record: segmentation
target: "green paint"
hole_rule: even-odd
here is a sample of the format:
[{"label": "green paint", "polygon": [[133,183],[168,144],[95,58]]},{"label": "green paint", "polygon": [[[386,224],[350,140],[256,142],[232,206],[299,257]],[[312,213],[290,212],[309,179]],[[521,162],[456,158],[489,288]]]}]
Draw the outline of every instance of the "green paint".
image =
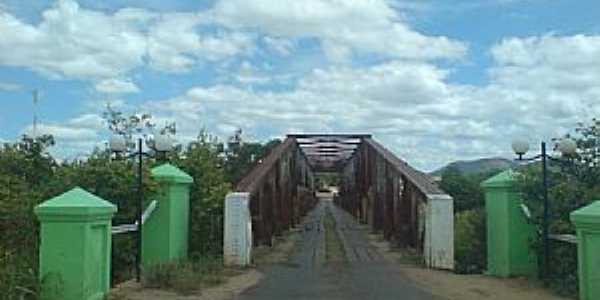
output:
[{"label": "green paint", "polygon": [[117,210],[116,206],[80,188],[75,188],[70,191],[49,200],[37,206],[34,210],[41,223],[40,266],[40,278],[42,282],[42,299],[81,300],[104,299],[109,290],[110,284],[111,220]]},{"label": "green paint", "polygon": [[165,164],[152,169],[152,175],[161,185],[161,191],[157,200],[158,202],[156,209],[144,225],[142,233],[142,260],[144,267],[148,267],[154,264],[185,259],[188,253],[189,207],[189,193],[190,185],[193,181],[192,177],[182,171],[176,167],[169,164]]},{"label": "green paint", "polygon": [[172,165],[167,163],[152,169],[152,175],[156,180],[174,183],[185,183],[189,184],[193,183],[193,178],[189,175],[178,168]]},{"label": "green paint", "polygon": [[529,223],[521,208],[522,199],[516,188],[515,173],[509,169],[485,181],[481,185],[485,190],[487,226],[487,271],[489,275],[504,277],[525,275],[532,277],[537,276],[537,257],[530,245],[535,234],[535,227]]},{"label": "green paint", "polygon": [[579,287],[580,300],[591,300],[600,299],[600,273],[600,245],[600,201],[596,201],[591,204],[575,211],[571,213],[570,218],[575,225],[577,233],[578,243],[578,265]]}]

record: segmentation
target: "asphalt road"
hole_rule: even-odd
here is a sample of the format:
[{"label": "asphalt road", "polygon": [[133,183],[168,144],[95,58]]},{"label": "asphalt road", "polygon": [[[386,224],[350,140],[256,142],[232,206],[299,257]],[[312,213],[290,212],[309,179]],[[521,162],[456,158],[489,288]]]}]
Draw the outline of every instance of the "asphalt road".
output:
[{"label": "asphalt road", "polygon": [[[270,265],[261,270],[265,273],[265,279],[255,287],[245,292],[237,298],[246,300],[259,299],[327,299],[362,300],[391,299],[414,300],[442,300],[420,289],[403,277],[400,271],[400,266],[385,261],[375,248],[371,247],[367,239],[368,228],[359,224],[348,214],[338,208],[329,200],[322,200],[319,204],[309,215],[304,224],[304,229],[290,262],[284,264]],[[328,214],[335,219],[336,225],[335,233],[339,236],[339,240],[343,247],[346,256],[333,262],[328,260],[326,253],[325,230],[324,221]]]}]

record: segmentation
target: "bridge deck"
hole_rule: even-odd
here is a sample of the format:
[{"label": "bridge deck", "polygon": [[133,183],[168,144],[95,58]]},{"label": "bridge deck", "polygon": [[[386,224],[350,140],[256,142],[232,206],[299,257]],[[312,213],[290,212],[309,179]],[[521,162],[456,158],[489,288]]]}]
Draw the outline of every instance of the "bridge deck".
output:
[{"label": "bridge deck", "polygon": [[[267,277],[257,287],[244,293],[238,299],[378,299],[435,300],[439,299],[418,288],[404,278],[398,265],[386,262],[378,252],[368,242],[367,235],[369,231],[368,227],[358,224],[352,216],[336,206],[329,200],[322,199],[315,209],[306,217],[303,225],[304,229],[301,239],[298,243],[290,263],[268,266],[264,271]],[[329,212],[337,224],[335,234],[338,234],[345,250],[346,258],[341,262],[328,262],[325,256],[325,231],[324,220]]]}]

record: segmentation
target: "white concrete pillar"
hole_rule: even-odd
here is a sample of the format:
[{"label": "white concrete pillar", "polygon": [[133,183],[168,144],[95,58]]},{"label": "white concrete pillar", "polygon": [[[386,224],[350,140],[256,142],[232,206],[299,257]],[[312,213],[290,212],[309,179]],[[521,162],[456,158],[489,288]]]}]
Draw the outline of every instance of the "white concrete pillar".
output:
[{"label": "white concrete pillar", "polygon": [[454,268],[454,228],[453,199],[448,194],[431,194],[427,196],[427,205],[426,210],[424,251],[425,260],[428,267],[438,269],[448,269],[450,270]]},{"label": "white concrete pillar", "polygon": [[225,203],[224,234],[224,263],[228,266],[248,266],[251,262],[252,240],[252,227],[251,216],[249,208],[250,193],[230,193],[226,196]]}]

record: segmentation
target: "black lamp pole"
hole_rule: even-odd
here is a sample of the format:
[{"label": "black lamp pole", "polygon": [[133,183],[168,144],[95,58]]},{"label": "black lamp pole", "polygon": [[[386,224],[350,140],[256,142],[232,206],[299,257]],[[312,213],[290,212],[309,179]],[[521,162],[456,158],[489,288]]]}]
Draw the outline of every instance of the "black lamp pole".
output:
[{"label": "black lamp pole", "polygon": [[518,153],[517,161],[533,161],[541,159],[542,165],[542,189],[543,203],[544,207],[543,212],[542,229],[544,254],[543,261],[543,270],[542,277],[546,277],[549,272],[549,257],[550,253],[549,236],[549,206],[548,191],[549,187],[548,178],[548,169],[547,164],[549,159],[554,159],[547,154],[547,148],[545,142],[541,142],[541,154],[530,158],[523,158],[523,153]]},{"label": "black lamp pole", "polygon": [[148,157],[165,158],[161,155],[156,155],[160,153],[167,153],[170,149],[171,145],[165,144],[164,138],[159,141],[156,139],[153,147],[154,153],[143,152],[143,138],[137,138],[137,149],[128,149],[126,140],[122,137],[115,138],[111,139],[110,145],[112,150],[117,153],[117,157],[119,157],[119,153],[124,153],[127,159],[137,158],[137,190],[138,202],[136,208],[136,216],[135,216],[137,227],[135,225],[137,249],[135,259],[135,263],[136,281],[140,283],[141,277],[142,253],[143,207],[144,202],[143,187],[143,160],[144,156]]},{"label": "black lamp pole", "polygon": [[[541,142],[541,154],[530,158],[522,158],[528,149],[527,143],[521,140],[513,141],[513,149],[518,156],[518,161],[535,161],[541,158],[542,166],[542,194],[544,203],[543,220],[542,224],[543,228],[543,245],[544,249],[543,268],[543,272],[542,277],[544,278],[550,274],[550,239],[549,232],[550,206],[548,194],[549,187],[548,168],[548,161],[552,160],[556,161],[561,160],[548,155],[546,142]],[[557,145],[558,151],[559,149],[563,156],[576,154],[577,149],[577,145],[575,141],[568,137],[561,140]]]}]

